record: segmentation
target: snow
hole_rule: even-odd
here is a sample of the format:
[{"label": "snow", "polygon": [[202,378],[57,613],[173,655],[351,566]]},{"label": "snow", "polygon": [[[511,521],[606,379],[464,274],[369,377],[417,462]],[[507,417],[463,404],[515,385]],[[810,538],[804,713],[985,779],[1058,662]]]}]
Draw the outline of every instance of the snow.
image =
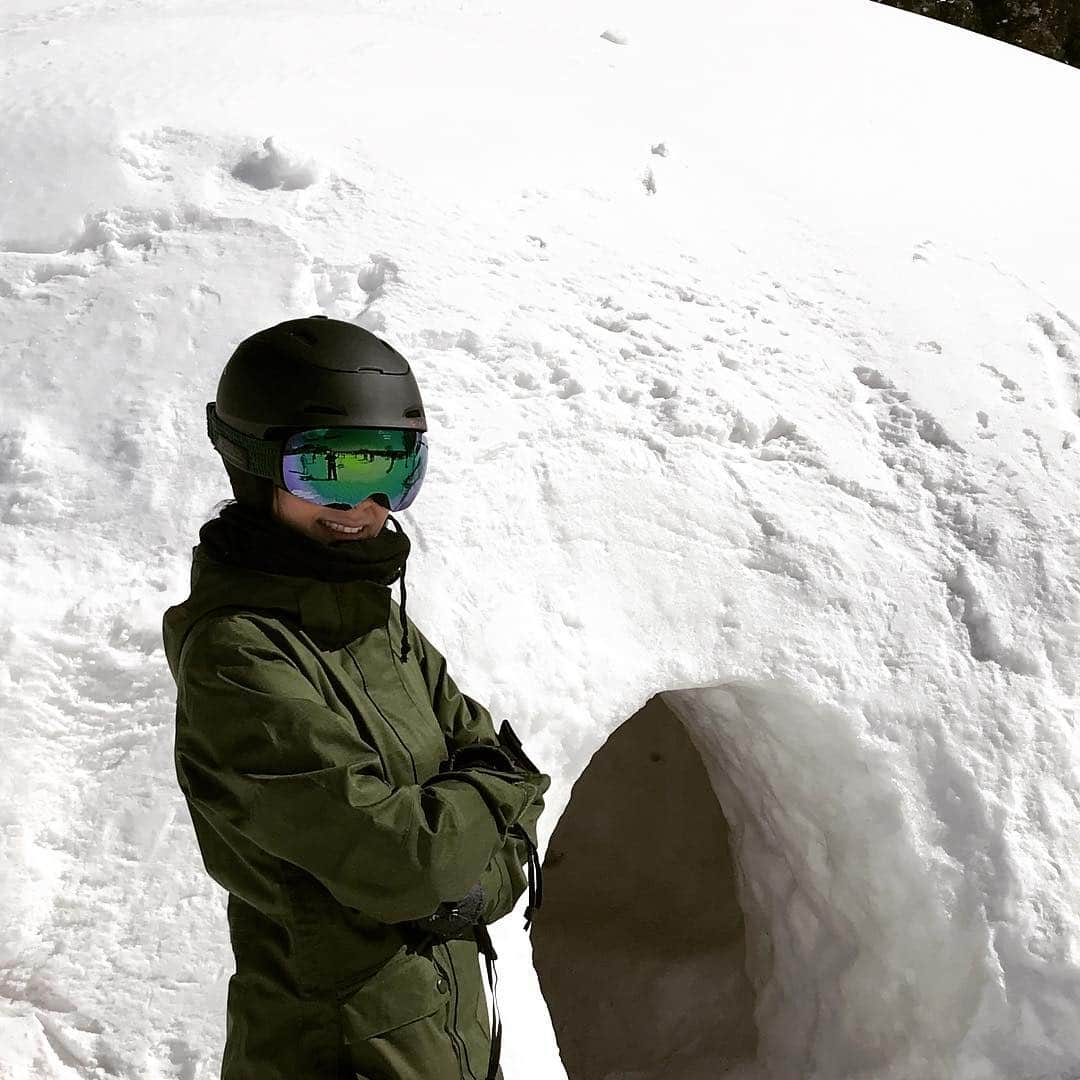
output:
[{"label": "snow", "polygon": [[[184,598],[196,529],[230,493],[202,412],[232,347],[256,328],[319,312],[376,330],[411,360],[428,410],[431,463],[421,497],[400,519],[411,539],[408,612],[446,656],[461,687],[512,724],[553,780],[540,830],[541,857],[576,779],[611,732],[653,695],[664,692],[698,747],[733,833],[758,1031],[758,1057],[724,1074],[755,1080],[1062,1080],[1080,1075],[1080,606],[1077,436],[1080,431],[1080,219],[1075,212],[1077,72],[1035,55],[878,5],[846,0],[703,5],[554,0],[533,11],[487,1],[12,0],[0,18],[0,1078],[204,1079],[218,1075],[230,963],[222,895],[203,870],[171,763],[174,690],[159,641],[162,610]],[[495,927],[507,1080],[565,1076],[518,910]]]}]

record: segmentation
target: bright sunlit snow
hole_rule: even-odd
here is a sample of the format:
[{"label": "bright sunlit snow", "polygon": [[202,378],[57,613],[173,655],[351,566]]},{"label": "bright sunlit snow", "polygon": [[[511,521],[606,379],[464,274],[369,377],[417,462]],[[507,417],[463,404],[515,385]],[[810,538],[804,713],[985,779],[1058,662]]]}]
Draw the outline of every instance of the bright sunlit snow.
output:
[{"label": "bright sunlit snow", "polygon": [[[759,1049],[732,1072],[699,1063],[700,1075],[759,1080],[1046,1080],[1080,1076],[1080,571],[1080,218],[1077,214],[1079,72],[1020,50],[862,0],[689,3],[336,0],[6,0],[0,29],[0,1078],[210,1079],[219,1073],[230,956],[222,893],[205,874],[172,766],[174,689],[159,641],[162,610],[187,596],[191,547],[229,486],[205,432],[204,406],[231,351],[245,335],[288,318],[324,313],[377,331],[412,362],[428,413],[431,462],[422,493],[400,520],[412,539],[407,612],[443,652],[460,687],[511,722],[553,782],[540,825],[540,856],[590,756],[651,696],[666,691],[702,754],[734,839]],[[519,914],[495,926],[506,1080],[565,1078]],[[572,1080],[652,1080],[659,1073],[627,1072]]]}]

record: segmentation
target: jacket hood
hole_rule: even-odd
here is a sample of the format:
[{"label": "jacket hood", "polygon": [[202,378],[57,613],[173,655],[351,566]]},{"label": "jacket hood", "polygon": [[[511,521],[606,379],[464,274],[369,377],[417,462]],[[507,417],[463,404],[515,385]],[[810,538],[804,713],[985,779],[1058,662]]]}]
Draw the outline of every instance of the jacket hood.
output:
[{"label": "jacket hood", "polygon": [[365,633],[380,627],[389,627],[391,608],[390,587],[363,580],[332,582],[275,574],[216,562],[198,545],[193,549],[190,594],[187,600],[166,610],[163,617],[163,640],[167,661],[174,680],[178,678],[180,657],[184,641],[195,623],[211,612],[241,611],[263,613],[290,620],[303,628],[322,650],[338,649]]}]

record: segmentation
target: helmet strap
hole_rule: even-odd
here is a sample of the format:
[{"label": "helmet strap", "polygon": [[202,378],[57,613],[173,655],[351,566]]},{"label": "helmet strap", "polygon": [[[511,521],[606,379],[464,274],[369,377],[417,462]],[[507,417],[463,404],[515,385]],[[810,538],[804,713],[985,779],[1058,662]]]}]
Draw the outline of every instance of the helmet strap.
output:
[{"label": "helmet strap", "polygon": [[214,402],[208,402],[206,407],[208,436],[213,445],[227,463],[244,472],[280,483],[281,479],[281,441],[260,439],[238,430],[223,421],[217,415]]}]

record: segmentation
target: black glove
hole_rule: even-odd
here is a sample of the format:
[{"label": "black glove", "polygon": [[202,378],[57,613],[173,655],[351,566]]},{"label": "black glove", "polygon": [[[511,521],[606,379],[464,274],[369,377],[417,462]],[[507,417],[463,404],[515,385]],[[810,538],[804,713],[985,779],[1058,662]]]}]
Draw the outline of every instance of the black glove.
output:
[{"label": "black glove", "polygon": [[410,940],[412,949],[422,948],[429,944],[456,939],[472,940],[474,936],[473,926],[481,920],[485,898],[483,887],[478,881],[461,900],[442,903],[431,916],[404,924],[406,935]]},{"label": "black glove", "polygon": [[513,761],[501,747],[487,744],[477,743],[464,746],[453,751],[449,759],[440,766],[440,772],[448,772],[471,767],[481,767],[503,772],[514,773],[518,771]]},{"label": "black glove", "polygon": [[496,771],[537,775],[541,772],[526,755],[520,741],[508,722],[504,720],[498,732],[499,745],[481,743],[470,744],[457,749],[440,767],[441,773],[474,766],[488,768]]}]

